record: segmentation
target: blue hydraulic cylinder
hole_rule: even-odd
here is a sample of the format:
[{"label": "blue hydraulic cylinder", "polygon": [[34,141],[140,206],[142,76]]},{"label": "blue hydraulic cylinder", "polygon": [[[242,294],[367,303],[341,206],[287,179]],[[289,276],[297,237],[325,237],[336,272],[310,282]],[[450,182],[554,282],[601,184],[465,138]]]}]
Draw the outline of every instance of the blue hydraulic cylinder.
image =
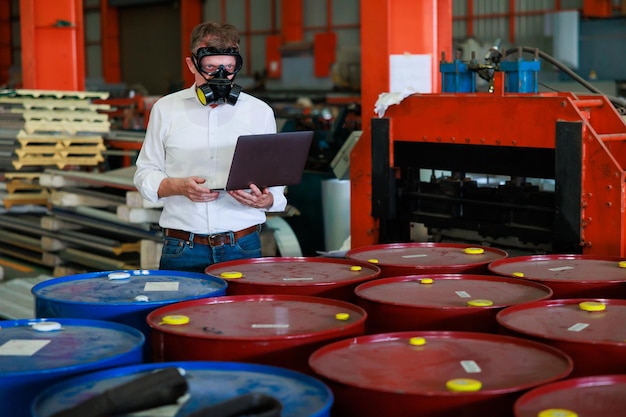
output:
[{"label": "blue hydraulic cylinder", "polygon": [[500,63],[500,70],[505,72],[505,92],[522,93],[538,93],[538,74],[540,70],[540,63],[538,59],[534,59],[529,61],[524,61],[522,58],[515,61],[504,61]]},{"label": "blue hydraulic cylinder", "polygon": [[472,93],[476,91],[476,83],[475,72],[469,69],[469,64],[458,59],[451,62],[440,62],[440,71],[442,78],[442,92],[459,93]]}]

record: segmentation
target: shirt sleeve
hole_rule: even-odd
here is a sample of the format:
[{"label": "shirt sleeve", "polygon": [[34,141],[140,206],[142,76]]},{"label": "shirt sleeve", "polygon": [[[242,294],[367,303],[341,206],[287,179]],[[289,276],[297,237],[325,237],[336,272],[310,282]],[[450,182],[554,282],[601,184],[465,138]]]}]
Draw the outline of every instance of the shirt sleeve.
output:
[{"label": "shirt sleeve", "polygon": [[162,180],[167,177],[165,170],[165,149],[163,141],[161,139],[160,128],[162,124],[162,116],[158,102],[152,108],[148,125],[146,131],[146,135],[137,159],[136,164],[137,169],[134,175],[133,181],[137,189],[145,199],[151,202],[159,201],[158,190]]}]

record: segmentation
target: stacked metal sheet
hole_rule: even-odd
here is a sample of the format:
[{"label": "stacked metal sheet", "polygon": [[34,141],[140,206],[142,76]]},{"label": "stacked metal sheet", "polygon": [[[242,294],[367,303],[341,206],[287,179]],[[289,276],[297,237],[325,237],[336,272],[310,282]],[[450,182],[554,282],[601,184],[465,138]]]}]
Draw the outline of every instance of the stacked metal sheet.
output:
[{"label": "stacked metal sheet", "polygon": [[105,148],[103,137],[111,129],[107,114],[100,113],[111,108],[106,104],[93,104],[90,100],[96,98],[105,99],[109,93],[70,92],[39,90],[0,90],[0,165],[7,170],[21,170],[25,168],[42,169],[49,166],[61,168],[79,166],[95,166],[104,161],[103,152]]}]

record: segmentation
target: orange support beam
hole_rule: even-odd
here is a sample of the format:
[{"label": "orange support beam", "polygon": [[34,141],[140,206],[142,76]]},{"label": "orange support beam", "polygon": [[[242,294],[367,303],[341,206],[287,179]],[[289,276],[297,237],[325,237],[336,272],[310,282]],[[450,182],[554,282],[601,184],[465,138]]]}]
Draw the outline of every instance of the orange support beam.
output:
[{"label": "orange support beam", "polygon": [[280,49],[282,45],[282,39],[280,35],[270,35],[265,38],[266,54],[266,66],[268,73],[268,77],[274,79],[280,78],[281,74],[281,60],[282,62]]},{"label": "orange support beam", "polygon": [[302,0],[289,0],[281,3],[282,43],[299,42],[303,41],[303,5]]},{"label": "orange support beam", "polygon": [[583,0],[583,17],[611,17],[613,14],[613,8],[611,0]]},{"label": "orange support beam", "polygon": [[371,215],[372,204],[371,169],[372,160],[371,149],[371,118],[375,116],[374,106],[379,94],[390,91],[390,56],[401,54],[423,54],[432,56],[430,68],[433,93],[441,90],[438,65],[441,53],[445,52],[447,57],[452,57],[452,0],[443,0],[425,2],[410,0],[361,0],[361,55],[362,80],[361,84],[362,108],[362,126],[363,134],[351,154],[350,170],[351,188],[351,242],[353,248],[378,243],[378,225]]},{"label": "orange support beam", "polygon": [[9,81],[9,72],[12,62],[12,54],[11,45],[12,41],[11,32],[11,23],[10,19],[11,15],[11,5],[9,1],[0,2],[0,86],[7,85]]},{"label": "orange support beam", "polygon": [[317,77],[326,77],[330,75],[331,65],[335,62],[336,56],[336,49],[337,37],[335,32],[327,32],[325,33],[318,33],[314,34],[314,75]]},{"label": "orange support beam", "polygon": [[181,64],[184,86],[191,86],[194,82],[193,74],[189,70],[185,62],[185,57],[190,55],[190,35],[194,27],[203,21],[203,0],[187,0],[180,2],[181,42]]},{"label": "orange support beam", "polygon": [[46,89],[76,91],[84,90],[85,82],[83,7],[82,0],[20,0],[20,17],[22,56],[23,87],[27,89]]},{"label": "orange support beam", "polygon": [[100,4],[101,20],[101,30],[103,77],[106,83],[121,83],[120,42],[119,15],[118,9],[108,5],[108,0],[101,0]]}]

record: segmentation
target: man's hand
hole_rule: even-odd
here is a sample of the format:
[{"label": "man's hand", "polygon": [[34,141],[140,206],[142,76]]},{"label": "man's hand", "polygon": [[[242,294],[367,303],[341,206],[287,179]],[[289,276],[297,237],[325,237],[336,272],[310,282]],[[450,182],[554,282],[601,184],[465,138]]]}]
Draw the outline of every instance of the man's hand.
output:
[{"label": "man's hand", "polygon": [[250,190],[240,190],[228,191],[229,194],[240,203],[247,206],[260,209],[269,209],[273,204],[273,196],[268,188],[260,189],[254,184],[250,184]]},{"label": "man's hand", "polygon": [[209,202],[217,199],[219,195],[219,191],[214,191],[202,186],[206,181],[204,178],[196,176],[190,176],[192,177],[180,178],[167,178],[162,181],[158,193],[160,198],[176,195],[182,195],[194,202]]}]

